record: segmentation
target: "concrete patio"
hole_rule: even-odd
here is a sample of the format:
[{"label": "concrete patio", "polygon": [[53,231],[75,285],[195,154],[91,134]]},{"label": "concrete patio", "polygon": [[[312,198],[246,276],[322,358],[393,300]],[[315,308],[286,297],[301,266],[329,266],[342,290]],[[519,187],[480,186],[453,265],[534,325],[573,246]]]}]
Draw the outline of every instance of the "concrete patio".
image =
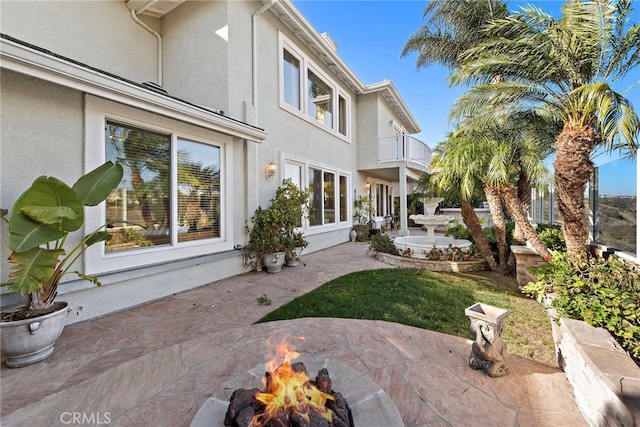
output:
[{"label": "concrete patio", "polygon": [[[493,379],[467,367],[471,340],[397,324],[378,321],[335,319],[302,319],[253,325],[255,321],[275,308],[337,277],[356,271],[391,267],[366,254],[368,243],[347,243],[328,249],[301,256],[306,265],[285,269],[279,274],[251,272],[103,318],[66,327],[51,358],[35,365],[13,370],[1,366],[1,422],[2,426],[57,426],[75,424],[125,426],[188,426],[204,402],[220,391],[226,381],[264,362],[268,354],[267,341],[290,335],[307,337],[298,349],[302,363],[307,358],[333,360],[358,372],[378,385],[397,407],[405,426],[588,426],[575,402],[572,388],[561,370],[514,355],[508,355],[509,375]],[[257,301],[263,294],[273,302],[270,306],[260,305]],[[359,427],[388,427],[382,422]],[[221,420],[212,420],[211,426],[221,425]]]}]

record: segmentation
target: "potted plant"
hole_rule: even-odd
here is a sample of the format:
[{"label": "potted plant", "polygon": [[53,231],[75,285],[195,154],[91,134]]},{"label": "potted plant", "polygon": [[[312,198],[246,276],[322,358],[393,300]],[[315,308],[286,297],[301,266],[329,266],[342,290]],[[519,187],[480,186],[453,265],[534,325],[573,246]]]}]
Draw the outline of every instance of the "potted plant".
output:
[{"label": "potted plant", "polygon": [[107,162],[83,176],[71,187],[55,177],[40,176],[17,199],[10,213],[4,208],[1,213],[9,228],[10,269],[8,282],[1,284],[22,295],[26,301],[24,306],[12,308],[2,312],[0,324],[2,350],[8,367],[19,367],[35,363],[45,359],[53,353],[53,345],[62,332],[68,311],[67,302],[55,302],[59,282],[67,274],[72,273],[99,286],[100,282],[96,278],[69,269],[88,247],[96,243],[110,240],[110,236],[105,230],[106,224],[88,234],[74,248],[66,249],[65,244],[69,235],[84,225],[84,206],[94,206],[105,200],[122,179],[124,169],[118,164]]},{"label": "potted plant", "polygon": [[354,208],[352,231],[356,232],[355,239],[357,241],[366,241],[369,237],[369,222],[371,218],[375,213],[371,197],[358,195],[354,202]]},{"label": "potted plant", "polygon": [[246,258],[254,268],[260,269],[263,264],[267,267],[267,271],[272,273],[279,272],[285,261],[286,254],[292,255],[296,247],[305,247],[309,244],[296,229],[301,226],[303,217],[309,213],[309,191],[300,189],[289,180],[284,180],[282,185],[277,188],[275,197],[270,200],[269,206],[264,209],[258,206],[251,220],[251,227],[247,224],[246,229],[249,234],[249,241],[243,249]]},{"label": "potted plant", "polygon": [[278,211],[269,207],[265,209],[258,207],[251,219],[252,226],[246,225],[245,228],[249,235],[249,240],[243,251],[248,262],[247,264],[259,271],[264,265],[269,273],[278,273],[285,261],[284,245],[284,241],[286,237],[282,230],[280,215]]},{"label": "potted plant", "polygon": [[290,267],[297,266],[301,262],[300,257],[303,249],[308,246],[309,242],[305,239],[303,233],[294,231],[295,232],[290,233],[285,242],[285,255],[286,265]]}]

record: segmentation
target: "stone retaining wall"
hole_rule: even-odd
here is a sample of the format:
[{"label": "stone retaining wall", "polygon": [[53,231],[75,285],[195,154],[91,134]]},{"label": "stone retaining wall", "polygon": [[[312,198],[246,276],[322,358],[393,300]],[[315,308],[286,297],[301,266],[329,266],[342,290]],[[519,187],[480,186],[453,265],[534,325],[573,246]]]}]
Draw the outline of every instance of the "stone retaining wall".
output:
[{"label": "stone retaining wall", "polygon": [[399,256],[395,256],[390,254],[377,252],[377,259],[388,264],[398,267],[405,268],[423,269],[432,271],[453,272],[466,272],[481,271],[488,268],[487,262],[483,260],[475,260],[455,262],[456,261],[436,261],[421,259]]},{"label": "stone retaining wall", "polygon": [[588,422],[594,427],[609,426],[640,426],[640,369],[605,329],[593,327],[582,321],[562,318],[559,325],[552,320],[554,336],[558,353],[558,361],[573,387],[576,401]]}]

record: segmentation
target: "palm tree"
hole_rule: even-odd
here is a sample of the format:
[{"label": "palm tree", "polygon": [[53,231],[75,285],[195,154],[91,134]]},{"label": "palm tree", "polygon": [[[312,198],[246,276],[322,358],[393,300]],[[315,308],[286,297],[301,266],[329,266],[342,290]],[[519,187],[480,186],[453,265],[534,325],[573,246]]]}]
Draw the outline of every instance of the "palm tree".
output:
[{"label": "palm tree", "polygon": [[[490,246],[471,201],[474,197],[482,192],[481,185],[477,172],[473,166],[477,164],[475,154],[470,150],[457,152],[461,156],[450,155],[451,148],[457,145],[462,138],[461,136],[455,137],[451,134],[448,139],[437,146],[432,157],[431,168],[437,172],[432,175],[425,174],[419,180],[416,186],[416,190],[422,193],[447,197],[453,196],[460,200],[461,215],[464,223],[471,235],[481,255],[487,262],[492,271],[498,271],[502,268],[497,264]],[[473,147],[473,143],[466,146]]]},{"label": "palm tree", "polygon": [[414,32],[405,44],[400,56],[404,57],[411,53],[417,53],[416,68],[420,68],[435,65],[441,65],[450,69],[455,69],[459,64],[459,56],[468,49],[475,46],[487,37],[481,30],[491,19],[508,17],[508,10],[505,2],[493,0],[430,0],[427,5],[422,16],[427,19],[424,25]]},{"label": "palm tree", "polygon": [[612,84],[638,65],[640,58],[640,25],[630,23],[631,4],[629,0],[596,0],[590,1],[568,0],[562,9],[563,17],[557,20],[534,5],[523,8],[523,12],[501,19],[497,19],[488,25],[486,34],[505,36],[492,38],[468,50],[463,56],[461,65],[450,78],[454,85],[465,84],[475,86],[456,101],[452,109],[452,116],[461,118],[478,115],[479,111],[491,113],[494,118],[512,115],[517,111],[531,110],[556,118],[564,124],[555,141],[556,157],[554,164],[559,210],[563,221],[563,231],[569,253],[576,256],[586,253],[587,232],[583,196],[594,167],[590,157],[598,145],[607,150],[627,148],[632,151],[638,144],[640,120],[627,99],[613,89]]},{"label": "palm tree", "polygon": [[549,253],[529,221],[526,206],[519,199],[517,185],[523,182],[529,183],[541,177],[546,172],[542,160],[549,154],[552,138],[539,131],[544,127],[531,125],[539,122],[539,118],[526,116],[514,116],[505,121],[482,127],[473,126],[473,121],[469,121],[459,126],[456,132],[446,141],[437,147],[439,167],[459,176],[460,190],[464,198],[468,197],[480,181],[495,224],[499,258],[499,271],[506,275],[509,271],[508,263],[510,251],[508,246],[505,219],[503,212],[503,200],[511,216],[530,242],[542,256],[548,257]]}]

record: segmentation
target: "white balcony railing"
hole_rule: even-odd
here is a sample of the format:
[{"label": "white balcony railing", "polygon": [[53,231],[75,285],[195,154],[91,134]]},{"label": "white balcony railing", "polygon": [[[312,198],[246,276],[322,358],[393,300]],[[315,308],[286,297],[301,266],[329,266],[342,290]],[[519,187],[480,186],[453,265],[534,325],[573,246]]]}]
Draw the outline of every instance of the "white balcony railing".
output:
[{"label": "white balcony railing", "polygon": [[378,162],[405,161],[411,161],[419,163],[427,167],[431,161],[431,149],[423,142],[410,136],[404,135],[400,135],[392,137],[378,139]]}]

